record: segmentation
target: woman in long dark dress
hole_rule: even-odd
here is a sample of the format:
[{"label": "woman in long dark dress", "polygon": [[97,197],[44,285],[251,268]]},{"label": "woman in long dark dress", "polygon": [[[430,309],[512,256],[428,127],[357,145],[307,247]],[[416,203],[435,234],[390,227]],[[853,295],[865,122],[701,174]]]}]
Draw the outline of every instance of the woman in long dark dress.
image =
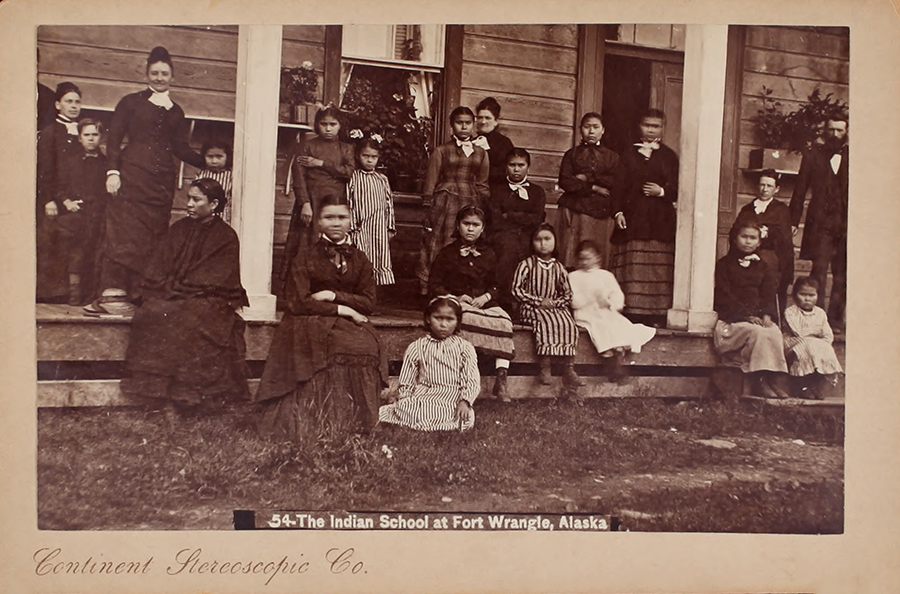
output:
[{"label": "woman in long dark dress", "polygon": [[[117,105],[110,126],[107,145],[108,170],[106,188],[112,196],[107,205],[105,231],[100,278],[101,298],[85,308],[88,313],[108,313],[103,304],[126,302],[133,298],[145,271],[146,263],[166,233],[173,203],[177,172],[175,157],[199,168],[204,166],[203,157],[189,146],[185,132],[185,115],[181,107],[168,96],[174,72],[171,58],[166,48],[156,47],[149,53],[146,72],[150,88],[123,97]],[[123,149],[122,142],[126,137],[128,141]]]},{"label": "woman in long dark dress", "polygon": [[58,217],[66,211],[59,196],[64,172],[76,155],[83,152],[78,140],[77,120],[81,110],[81,91],[73,82],[63,82],[56,86],[55,96],[56,118],[39,132],[37,146],[37,200],[36,205],[37,245],[37,277],[36,296],[38,302],[64,302],[68,296],[69,286],[65,259],[60,252],[58,232]]},{"label": "woman in long dark dress", "polygon": [[272,439],[306,441],[342,438],[353,432],[368,432],[378,419],[379,394],[387,379],[387,366],[373,328],[366,317],[372,310],[375,300],[375,282],[372,265],[361,251],[349,243],[350,210],[343,196],[329,195],[321,199],[318,222],[322,235],[303,257],[294,257],[286,291],[287,309],[277,329],[268,354],[256,399],[261,404],[260,433]]},{"label": "woman in long dark dress", "polygon": [[141,306],[135,310],[125,364],[131,376],[122,379],[122,392],[134,398],[161,400],[190,405],[218,406],[249,401],[245,357],[244,322],[236,310],[249,304],[240,279],[240,254],[238,237],[234,230],[214,213],[221,213],[226,203],[224,191],[215,179],[195,179],[189,190],[188,217],[175,222],[147,268]]}]

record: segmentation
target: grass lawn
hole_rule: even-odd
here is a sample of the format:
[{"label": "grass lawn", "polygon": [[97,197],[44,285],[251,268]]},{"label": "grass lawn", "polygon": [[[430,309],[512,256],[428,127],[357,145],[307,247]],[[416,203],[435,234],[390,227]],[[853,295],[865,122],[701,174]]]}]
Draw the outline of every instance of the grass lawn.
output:
[{"label": "grass lawn", "polygon": [[244,509],[546,513],[581,512],[618,515],[626,529],[648,531],[839,533],[843,530],[843,413],[805,410],[754,403],[681,402],[676,404],[647,399],[592,399],[583,407],[551,401],[478,402],[476,428],[468,433],[423,434],[394,427],[378,427],[373,435],[311,446],[261,441],[252,426],[252,415],[238,413],[182,417],[169,432],[161,414],[138,408],[40,409],[38,415],[39,528],[52,530],[231,529],[232,509]]}]

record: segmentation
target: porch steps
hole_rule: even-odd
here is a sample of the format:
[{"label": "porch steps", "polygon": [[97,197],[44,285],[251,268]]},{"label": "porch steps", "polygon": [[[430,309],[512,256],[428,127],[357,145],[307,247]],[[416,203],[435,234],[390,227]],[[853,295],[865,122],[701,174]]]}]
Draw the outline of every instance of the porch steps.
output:
[{"label": "porch steps", "polygon": [[[62,305],[39,304],[36,308],[37,328],[37,358],[41,372],[38,378],[37,407],[112,406],[131,404],[120,394],[118,377],[62,379],[46,370],[84,367],[96,363],[122,363],[127,346],[130,323],[128,319],[101,319],[82,316],[80,308]],[[588,382],[579,392],[587,397],[701,398],[710,394],[709,376],[717,361],[710,336],[661,329],[640,353],[631,355],[628,367],[632,377],[622,384],[611,383],[605,379],[603,362],[584,333],[579,343],[576,358],[577,370]],[[561,377],[555,376],[552,386],[539,386],[535,380],[538,369],[532,332],[529,328],[516,326],[514,339],[517,354],[510,369],[509,390],[513,398],[548,398],[556,396],[561,388]],[[391,386],[395,387],[404,351],[408,344],[423,334],[418,312],[391,311],[371,318],[391,364]],[[256,373],[265,359],[277,322],[270,321],[248,321],[246,330],[247,358]],[[482,397],[489,398],[493,384],[492,369],[482,368]],[[255,389],[259,379],[250,379],[251,392]],[[843,343],[839,347],[839,357],[843,360]]]}]

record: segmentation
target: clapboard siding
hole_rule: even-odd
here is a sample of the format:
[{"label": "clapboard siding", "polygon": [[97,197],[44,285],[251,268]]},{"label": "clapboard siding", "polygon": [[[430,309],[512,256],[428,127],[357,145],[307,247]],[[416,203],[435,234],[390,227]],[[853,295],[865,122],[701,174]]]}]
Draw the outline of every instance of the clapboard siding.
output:
[{"label": "clapboard siding", "polygon": [[547,190],[549,202],[554,204],[559,194],[555,187],[562,155],[574,144],[574,134],[578,28],[574,25],[466,25],[464,31],[461,103],[474,107],[483,97],[494,96],[501,105],[501,129],[515,144],[528,150],[532,155],[531,177]]},{"label": "clapboard siding", "polygon": [[464,53],[467,61],[504,66],[517,65],[522,68],[532,70],[539,70],[551,72],[574,72],[576,67],[577,53],[576,48],[565,48],[537,45],[525,45],[521,43],[494,38],[472,35],[466,35],[464,39]]},{"label": "clapboard siding", "polygon": [[43,26],[38,28],[38,45],[40,56],[38,77],[40,82],[52,87],[63,80],[71,80],[82,86],[84,105],[102,109],[113,109],[122,96],[141,89],[145,83],[146,56],[151,48],[158,45],[166,47],[172,55],[174,64],[173,97],[191,118],[233,119],[237,68],[237,27],[204,28],[196,27],[142,26]]},{"label": "clapboard siding", "polygon": [[325,44],[325,26],[292,25],[283,27],[282,58],[282,66],[291,67],[299,66],[305,61],[311,62],[318,76],[317,100],[322,101],[324,92]]},{"label": "clapboard siding", "polygon": [[542,44],[555,45],[572,48],[577,47],[577,26],[573,25],[501,25],[466,25],[463,30],[467,34],[496,37],[507,40],[516,40],[528,44]]},{"label": "clapboard siding", "polygon": [[[743,171],[748,168],[750,151],[762,147],[754,119],[763,107],[763,86],[772,90],[771,97],[779,101],[784,112],[790,112],[800,107],[817,86],[823,95],[830,93],[846,102],[849,96],[849,29],[834,28],[751,26],[745,28],[745,41],[741,56],[740,119],[734,132],[737,142],[737,161],[740,171],[736,172],[733,195],[720,197],[720,210],[718,250],[720,255],[727,250],[727,234],[738,210],[755,197],[757,174]],[[789,203],[796,178],[786,174],[781,180],[778,198]],[[802,240],[802,224],[800,231],[793,239],[796,247]],[[798,273],[805,270],[805,263],[798,262],[796,269]]]}]

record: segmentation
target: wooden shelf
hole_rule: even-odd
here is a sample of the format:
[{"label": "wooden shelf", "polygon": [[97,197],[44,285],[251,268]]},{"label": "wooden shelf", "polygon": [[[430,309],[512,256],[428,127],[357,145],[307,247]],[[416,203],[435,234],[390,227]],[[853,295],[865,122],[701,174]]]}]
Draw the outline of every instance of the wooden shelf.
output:
[{"label": "wooden shelf", "polygon": [[302,130],[312,131],[313,127],[308,124],[304,124],[283,122],[279,122],[278,125],[281,128],[290,128]]}]

